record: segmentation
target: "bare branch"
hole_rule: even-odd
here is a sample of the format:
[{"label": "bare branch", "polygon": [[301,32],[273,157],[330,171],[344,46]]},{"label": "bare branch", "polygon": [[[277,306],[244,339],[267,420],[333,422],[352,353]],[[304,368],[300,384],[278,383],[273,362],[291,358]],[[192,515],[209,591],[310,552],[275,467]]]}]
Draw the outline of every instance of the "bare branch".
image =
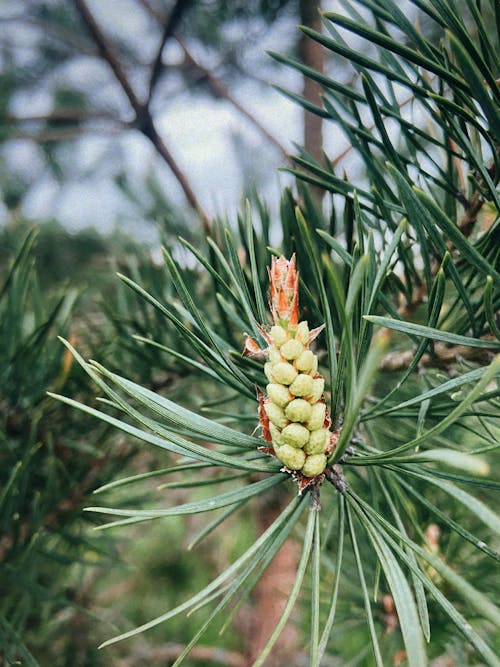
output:
[{"label": "bare branch", "polygon": [[168,40],[173,34],[182,16],[192,3],[192,0],[177,0],[165,24],[156,57],[152,65],[148,90],[147,103],[148,105],[153,96],[154,90],[162,70],[162,56],[165,45]]},{"label": "bare branch", "polygon": [[135,127],[152,142],[157,151],[170,168],[181,186],[188,202],[201,218],[204,227],[207,232],[210,228],[210,219],[203,210],[187,178],[177,163],[156,129],[147,103],[143,105],[136,95],[108,39],[101,30],[87,6],[85,0],[73,0],[76,8],[98,48],[102,58],[109,64],[116,78],[126,95],[135,113]]},{"label": "bare branch", "polygon": [[44,122],[71,121],[83,121],[101,119],[117,121],[116,117],[111,112],[103,111],[86,111],[79,109],[62,109],[51,113],[45,114],[41,114],[30,116],[17,116],[10,114],[6,114],[6,120],[11,123],[16,124]]},{"label": "bare branch", "polygon": [[198,214],[201,219],[206,233],[210,233],[211,223],[209,218],[201,206],[185,175],[176,162],[174,158],[161,137],[158,133],[151,117],[148,112],[147,118],[140,130],[152,143],[155,147],[157,151],[168,165],[179,182],[190,205]]},{"label": "bare branch", "polygon": [[33,141],[40,144],[67,141],[71,141],[90,134],[94,135],[99,134],[103,134],[107,136],[111,134],[117,134],[125,130],[128,126],[124,124],[122,127],[93,128],[90,130],[83,127],[78,127],[50,130],[52,129],[43,130],[36,132],[27,132],[14,130],[5,137],[4,141],[23,140]]},{"label": "bare branch", "polygon": [[[275,137],[246,109],[233,97],[225,85],[210,71],[202,65],[193,57],[180,37],[176,34],[176,39],[183,50],[185,57],[185,64],[193,70],[201,79],[205,81],[215,98],[224,99],[234,106],[238,111],[248,119],[269,142],[272,143],[281,155],[287,162],[291,162],[287,152]],[[157,56],[154,63],[158,70],[153,83],[153,72],[152,72],[148,102],[152,96],[155,83],[163,66],[161,62],[161,56],[165,42],[162,40]],[[137,0],[158,22],[162,23],[161,17],[147,0]],[[170,16],[164,31],[164,40],[166,41],[170,35],[167,31],[168,24],[172,21]],[[190,3],[185,2],[180,4],[186,5]]]},{"label": "bare branch", "polygon": [[127,96],[134,111],[139,115],[142,110],[142,106],[130,84],[126,75],[111,45],[99,27],[84,0],[73,0],[76,8],[93,39],[103,59],[108,63],[121,86]]},{"label": "bare branch", "polygon": [[[158,647],[148,647],[147,651],[138,650],[128,657],[120,659],[116,662],[117,667],[139,667],[145,664],[152,665],[156,664],[160,665],[171,664],[183,651],[186,646],[177,644],[168,644]],[[248,664],[245,657],[234,651],[230,651],[216,647],[198,645],[193,647],[189,654],[191,661],[199,662],[205,664],[214,662],[218,664],[228,665],[226,667],[244,667]]]}]

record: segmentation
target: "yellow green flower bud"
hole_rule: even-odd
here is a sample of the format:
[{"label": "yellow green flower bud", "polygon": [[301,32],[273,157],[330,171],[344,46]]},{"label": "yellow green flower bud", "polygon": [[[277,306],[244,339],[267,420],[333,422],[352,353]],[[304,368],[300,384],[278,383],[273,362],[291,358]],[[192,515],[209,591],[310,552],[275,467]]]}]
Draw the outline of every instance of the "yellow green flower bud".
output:
[{"label": "yellow green flower bud", "polygon": [[281,430],[274,425],[273,423],[269,423],[269,429],[271,436],[273,445],[275,448],[281,446],[285,444],[281,436]]},{"label": "yellow green flower bud", "polygon": [[293,383],[298,374],[296,369],[288,362],[280,362],[273,364],[272,371],[272,381],[285,385],[289,385]]},{"label": "yellow green flower bud", "polygon": [[326,404],[321,402],[317,402],[312,406],[311,415],[305,426],[311,431],[322,428],[325,420],[326,414]]},{"label": "yellow green flower bud", "polygon": [[282,358],[280,353],[278,349],[273,345],[274,346],[270,346],[269,351],[268,358],[270,363],[276,363],[282,361]]},{"label": "yellow green flower bud", "polygon": [[313,372],[315,364],[317,368],[317,361],[315,356],[311,350],[304,350],[296,360],[296,366],[299,371],[307,373]]},{"label": "yellow green flower bud", "polygon": [[289,424],[282,430],[281,435],[282,438],[285,443],[293,447],[300,448],[304,446],[309,440],[309,431],[305,427],[300,424],[296,423]]},{"label": "yellow green flower bud", "polygon": [[324,390],[324,378],[317,378],[313,380],[312,388],[308,396],[309,400],[313,403],[315,403],[320,400],[323,394]]},{"label": "yellow green flower bud", "polygon": [[302,352],[304,351],[304,347],[301,342],[295,339],[291,339],[285,343],[281,346],[280,353],[288,360],[292,360],[296,359],[301,356]]},{"label": "yellow green flower bud", "polygon": [[327,429],[320,429],[312,431],[308,442],[304,447],[304,451],[309,455],[323,454],[326,450],[329,443],[329,433]]},{"label": "yellow green flower bud", "polygon": [[273,403],[282,408],[283,408],[291,401],[292,397],[287,387],[281,384],[273,383],[269,383],[266,388],[267,394]]},{"label": "yellow green flower bud", "polygon": [[308,344],[309,334],[309,330],[307,321],[301,321],[298,325],[295,334],[295,338],[299,341],[305,346]]},{"label": "yellow green flower bud", "polygon": [[267,402],[264,404],[264,408],[271,423],[280,428],[283,428],[288,422],[284,412],[282,409],[272,402]]},{"label": "yellow green flower bud", "polygon": [[275,449],[276,455],[281,462],[289,468],[293,470],[300,470],[306,461],[306,456],[303,450],[295,448],[286,444]]},{"label": "yellow green flower bud", "polygon": [[325,454],[317,454],[315,455],[307,456],[306,460],[301,470],[302,474],[306,477],[314,477],[322,473],[326,466],[327,460]]},{"label": "yellow green flower bud", "polygon": [[290,389],[291,393],[298,397],[306,396],[310,395],[313,390],[313,379],[310,375],[304,374],[299,374],[296,378],[291,384]]},{"label": "yellow green flower bud", "polygon": [[287,331],[282,327],[278,325],[271,326],[271,328],[269,333],[277,347],[279,347],[287,341],[289,337]]},{"label": "yellow green flower bud", "polygon": [[309,420],[311,416],[312,408],[310,404],[306,400],[298,398],[300,399],[295,399],[290,402],[285,409],[285,414],[288,419],[293,422],[305,422]]}]

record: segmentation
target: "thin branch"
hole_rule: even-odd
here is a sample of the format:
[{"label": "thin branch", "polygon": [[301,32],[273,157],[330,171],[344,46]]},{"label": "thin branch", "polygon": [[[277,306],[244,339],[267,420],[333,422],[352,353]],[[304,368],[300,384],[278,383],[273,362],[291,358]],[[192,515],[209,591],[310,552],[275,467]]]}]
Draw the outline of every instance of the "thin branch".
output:
[{"label": "thin branch", "polygon": [[155,7],[147,0],[136,0],[158,23],[163,24],[164,18],[161,13],[157,11]]},{"label": "thin branch", "polygon": [[67,141],[71,141],[90,134],[94,135],[101,134],[108,136],[111,134],[118,134],[128,128],[126,124],[121,127],[112,127],[94,128],[90,129],[82,127],[48,130],[36,132],[27,132],[20,130],[11,132],[3,139],[7,141],[20,140],[33,141],[40,144]]},{"label": "thin branch", "polygon": [[138,116],[141,113],[143,108],[129,82],[125,72],[122,67],[111,45],[97,24],[92,13],[88,8],[84,0],[73,0],[75,6],[83,21],[91,35],[102,57],[110,66],[115,76],[129,100],[132,107]]},{"label": "thin branch", "polygon": [[147,118],[140,130],[151,142],[155,147],[157,151],[168,165],[181,186],[190,205],[197,213],[200,216],[205,232],[209,233],[211,229],[211,222],[209,218],[202,208],[184,173],[177,164],[173,156],[161,137],[158,133],[151,117],[148,111]]},{"label": "thin branch", "polygon": [[100,52],[103,59],[107,62],[127,97],[135,113],[135,127],[150,140],[159,154],[169,166],[184,192],[188,202],[201,218],[205,231],[209,231],[211,226],[210,219],[204,211],[189,183],[187,178],[177,163],[156,129],[149,108],[148,104],[142,104],[136,95],[109,41],[101,30],[87,6],[85,0],[73,0],[76,8]]},{"label": "thin branch", "polygon": [[17,116],[7,113],[6,120],[11,123],[16,124],[42,122],[75,121],[83,121],[101,119],[117,121],[116,117],[111,112],[103,111],[86,111],[79,109],[64,109],[46,114],[39,114],[31,116]]},{"label": "thin branch", "polygon": [[162,70],[162,56],[165,45],[169,38],[172,37],[182,16],[192,3],[192,0],[177,0],[165,24],[156,57],[152,65],[148,90],[147,100],[146,104],[149,105],[154,93],[155,88]]},{"label": "thin branch", "polygon": [[[140,650],[135,652],[129,658],[118,659],[117,663],[117,667],[138,667],[146,664],[150,665],[157,664],[163,665],[172,663],[181,654],[185,647],[179,644],[169,644],[159,647],[148,647],[145,651]],[[242,655],[236,652],[223,649],[216,647],[198,645],[191,650],[190,655],[191,661],[199,662],[202,664],[213,663],[227,665],[227,667],[246,667],[248,663]]]},{"label": "thin branch", "polygon": [[[287,152],[275,137],[246,109],[233,97],[225,85],[210,71],[202,65],[193,57],[180,37],[176,34],[176,39],[183,50],[185,58],[185,64],[193,70],[201,80],[205,81],[215,98],[226,100],[231,104],[255,126],[258,130],[269,142],[273,144],[278,151],[285,160],[290,163],[291,160]],[[137,0],[148,12],[148,13],[160,23],[163,23],[162,17],[152,6],[148,0]],[[164,43],[161,41],[155,64],[159,70],[156,77],[158,77],[162,67],[161,59]],[[152,97],[151,84],[150,82],[150,91],[148,100]],[[167,26],[164,32],[164,37],[167,32]]]}]

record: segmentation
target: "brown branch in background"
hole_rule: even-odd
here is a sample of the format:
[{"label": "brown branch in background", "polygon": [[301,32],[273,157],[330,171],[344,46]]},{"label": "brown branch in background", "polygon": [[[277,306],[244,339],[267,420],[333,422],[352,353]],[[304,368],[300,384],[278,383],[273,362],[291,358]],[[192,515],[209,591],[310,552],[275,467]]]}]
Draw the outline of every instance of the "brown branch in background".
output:
[{"label": "brown branch in background", "polygon": [[180,185],[189,204],[201,218],[205,231],[209,233],[211,226],[210,218],[204,211],[188,181],[187,177],[179,166],[155,127],[154,122],[147,104],[142,104],[136,95],[121,64],[118,59],[110,42],[101,30],[87,6],[85,0],[73,0],[74,4],[96,45],[102,58],[108,63],[121,87],[126,95],[135,114],[135,126],[143,135],[149,139],[159,154],[170,168]]},{"label": "brown branch in background", "polygon": [[149,105],[154,93],[155,88],[161,73],[163,67],[162,60],[162,56],[165,45],[169,38],[172,37],[182,16],[192,3],[192,0],[177,0],[166,21],[164,27],[156,57],[152,64],[146,105]]},{"label": "brown branch in background", "polygon": [[104,133],[107,137],[111,134],[117,134],[125,130],[127,126],[123,124],[123,127],[94,128],[90,131],[85,128],[79,127],[62,129],[46,130],[41,130],[37,132],[28,132],[20,130],[10,131],[7,138],[10,140],[24,140],[33,141],[37,143],[42,144],[74,140],[89,134],[95,135]]},{"label": "brown branch in background", "polygon": [[51,113],[45,114],[41,114],[30,116],[17,116],[7,113],[5,117],[6,121],[13,124],[30,123],[42,122],[77,121],[83,121],[104,119],[108,120],[116,120],[116,118],[112,113],[105,111],[86,111],[79,109],[62,109]]},{"label": "brown branch in background", "polygon": [[168,165],[181,186],[188,201],[191,206],[197,213],[201,219],[205,232],[210,234],[211,226],[211,221],[201,206],[184,173],[178,165],[165,143],[157,131],[150,114],[148,112],[141,127],[139,129],[151,142],[155,147],[157,151]]},{"label": "brown branch in background", "polygon": [[97,24],[92,13],[87,6],[85,0],[73,0],[76,8],[86,26],[96,45],[102,58],[106,61],[111,68],[116,78],[129,100],[132,107],[137,115],[142,110],[142,106],[129,82],[125,72],[120,63],[111,45]]},{"label": "brown branch in background", "polygon": [[[264,648],[271,634],[282,615],[295,580],[300,554],[300,546],[296,540],[289,538],[284,543],[258,581],[254,590],[252,604],[242,607],[234,620],[244,645],[242,649],[246,658],[246,665],[252,665]],[[279,667],[296,664],[298,658],[303,656],[299,646],[299,633],[296,624],[290,619],[277,640],[265,663],[266,667]],[[267,494],[265,500],[259,500],[256,524],[258,533],[262,534],[276,519],[284,509],[284,499],[278,491],[271,498]]]},{"label": "brown branch in background", "polygon": [[[178,644],[168,644],[160,647],[153,647],[149,646],[142,650],[135,650],[128,658],[117,658],[115,663],[116,667],[142,667],[147,664],[151,667],[156,664],[163,666],[167,664],[171,664],[184,650],[185,646]],[[205,665],[209,663],[224,665],[228,667],[248,667],[248,663],[244,657],[235,651],[231,651],[216,647],[197,645],[191,649],[189,656],[190,660]]]},{"label": "brown branch in background", "polygon": [[[186,45],[180,37],[176,35],[176,40],[183,50],[185,58],[184,66],[186,66],[194,72],[195,77],[204,81],[215,98],[226,100],[253,124],[257,129],[278,151],[287,162],[291,162],[287,152],[275,137],[237,100],[233,96],[223,82],[219,79],[209,70],[199,63],[188,50]],[[147,0],[137,0],[159,24],[163,24],[163,20],[161,16]],[[161,56],[156,58],[155,63],[160,63],[159,68],[161,72]]]},{"label": "brown branch in background", "polygon": [[[418,364],[423,367],[438,367],[444,369],[448,368],[461,359],[464,359],[482,364],[487,364],[491,363],[494,347],[490,350],[460,345],[449,347],[441,343],[435,343],[433,354],[425,353]],[[390,372],[403,370],[409,367],[415,356],[414,350],[391,352],[384,356],[379,367],[380,371],[390,371]]]}]

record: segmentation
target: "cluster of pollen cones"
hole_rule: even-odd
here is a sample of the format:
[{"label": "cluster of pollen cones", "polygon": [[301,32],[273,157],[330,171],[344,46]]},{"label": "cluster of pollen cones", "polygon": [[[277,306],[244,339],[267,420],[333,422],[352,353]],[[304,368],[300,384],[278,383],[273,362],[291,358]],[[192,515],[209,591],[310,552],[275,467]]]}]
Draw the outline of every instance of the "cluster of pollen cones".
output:
[{"label": "cluster of pollen cones", "polygon": [[294,255],[289,262],[285,257],[273,258],[269,271],[270,287],[270,307],[274,323],[268,331],[261,329],[261,334],[268,344],[267,349],[261,349],[252,338],[247,338],[244,353],[251,356],[264,355],[267,359],[264,369],[268,382],[265,395],[259,391],[259,416],[263,439],[271,445],[261,448],[266,452],[275,456],[284,464],[283,470],[292,473],[298,482],[300,491],[323,477],[328,457],[336,446],[339,434],[330,430],[332,422],[325,401],[323,376],[317,372],[318,359],[309,346],[324,327],[309,330],[307,321],[299,321],[298,307],[299,276]]}]

